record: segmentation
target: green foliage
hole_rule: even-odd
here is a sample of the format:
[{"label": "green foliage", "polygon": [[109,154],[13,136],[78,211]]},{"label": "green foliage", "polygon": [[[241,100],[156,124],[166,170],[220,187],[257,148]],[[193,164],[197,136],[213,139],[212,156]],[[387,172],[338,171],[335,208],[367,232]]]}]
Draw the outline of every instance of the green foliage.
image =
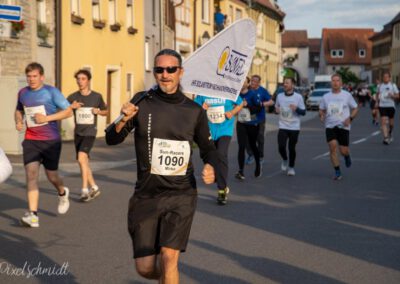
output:
[{"label": "green foliage", "polygon": [[362,81],[355,73],[351,71],[349,67],[342,67],[336,72],[342,76],[342,79],[344,84],[348,84],[350,83],[354,85],[358,85]]}]

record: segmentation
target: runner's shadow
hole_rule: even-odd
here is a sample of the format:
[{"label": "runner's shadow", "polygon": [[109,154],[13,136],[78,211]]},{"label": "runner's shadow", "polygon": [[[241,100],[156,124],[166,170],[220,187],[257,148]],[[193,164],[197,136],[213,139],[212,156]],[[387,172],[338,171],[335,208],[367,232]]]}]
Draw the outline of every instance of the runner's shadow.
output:
[{"label": "runner's shadow", "polygon": [[[320,274],[302,269],[285,263],[261,257],[253,257],[244,255],[218,247],[202,241],[195,240],[191,240],[190,243],[196,246],[228,257],[237,263],[242,267],[259,275],[267,279],[281,283],[299,283],[299,279],[303,283],[313,284],[314,283],[336,284],[343,283],[342,282]],[[252,283],[239,280],[241,282],[232,282],[226,279],[226,276],[219,275],[220,279],[206,278],[205,280],[203,276],[202,283]],[[192,271],[188,271],[187,274],[192,276]],[[204,270],[200,273],[204,276]]]},{"label": "runner's shadow", "polygon": [[[41,283],[78,283],[76,278],[69,270],[69,264],[67,261],[61,264],[57,263],[47,256],[40,252],[40,249],[35,242],[30,239],[23,236],[0,230],[0,246],[2,250],[1,257],[4,261],[2,263],[2,272],[0,275],[0,283],[7,283],[15,281],[19,279],[21,283],[29,277],[29,279],[35,278]],[[13,268],[20,268],[20,276],[10,275],[6,272],[11,270]]]}]

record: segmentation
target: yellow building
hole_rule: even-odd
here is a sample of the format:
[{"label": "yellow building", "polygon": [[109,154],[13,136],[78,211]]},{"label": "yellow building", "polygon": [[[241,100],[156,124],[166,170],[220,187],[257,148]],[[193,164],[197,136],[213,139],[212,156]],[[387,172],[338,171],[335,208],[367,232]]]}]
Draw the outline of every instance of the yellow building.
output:
[{"label": "yellow building", "polygon": [[214,0],[194,0],[194,29],[193,42],[195,49],[205,44],[214,34]]},{"label": "yellow building", "polygon": [[283,19],[285,15],[276,5],[268,0],[257,0],[259,1],[254,1],[248,12],[250,18],[254,20],[257,26],[256,50],[254,55],[250,73],[252,75],[257,74],[262,78],[261,85],[267,88],[272,94],[277,87],[277,85],[280,80],[279,75],[282,68],[281,61],[282,54],[281,43],[281,34],[283,27]]},{"label": "yellow building", "polygon": [[[59,40],[60,51],[59,62],[57,67],[60,87],[64,95],[68,95],[77,90],[74,74],[78,69],[83,68],[89,69],[92,74],[92,89],[101,93],[109,108],[109,115],[98,119],[98,136],[104,136],[103,130],[109,122],[113,121],[119,114],[121,105],[130,99],[133,94],[144,89],[145,54],[144,49],[144,12],[143,1],[90,0],[72,0],[70,1],[62,1],[61,11],[61,34]],[[63,121],[64,139],[72,139],[73,119]]]},{"label": "yellow building", "polygon": [[240,19],[244,18],[248,18],[248,14],[247,11],[248,5],[245,3],[248,1],[230,0],[215,0],[214,3],[214,7],[216,8],[220,8],[222,13],[226,15],[226,21],[225,26],[227,26]]}]

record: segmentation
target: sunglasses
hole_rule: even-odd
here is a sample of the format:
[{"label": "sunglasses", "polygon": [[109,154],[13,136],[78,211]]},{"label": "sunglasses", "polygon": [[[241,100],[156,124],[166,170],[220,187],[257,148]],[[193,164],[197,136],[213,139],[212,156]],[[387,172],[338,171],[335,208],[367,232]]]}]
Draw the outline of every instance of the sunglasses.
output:
[{"label": "sunglasses", "polygon": [[163,71],[167,71],[167,73],[172,74],[176,72],[176,71],[182,67],[179,66],[173,66],[169,67],[154,67],[153,69],[154,73],[161,74],[165,72]]}]

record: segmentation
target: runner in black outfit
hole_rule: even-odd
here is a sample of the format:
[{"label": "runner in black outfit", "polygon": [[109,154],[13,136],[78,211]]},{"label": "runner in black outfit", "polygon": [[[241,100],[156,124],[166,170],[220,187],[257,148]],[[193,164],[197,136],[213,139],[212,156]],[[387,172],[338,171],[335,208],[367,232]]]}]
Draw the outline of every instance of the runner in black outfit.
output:
[{"label": "runner in black outfit", "polygon": [[[226,184],[219,170],[220,159],[210,135],[206,113],[200,106],[186,97],[179,89],[179,82],[183,74],[180,55],[173,50],[165,49],[156,54],[153,72],[159,87],[150,93],[138,106],[128,103],[124,104],[121,111],[125,116],[106,136],[107,143],[111,145],[120,143],[125,139],[132,129],[135,129],[135,147],[137,159],[137,180],[134,194],[129,202],[128,227],[132,239],[136,269],[140,275],[149,279],[158,279],[165,283],[179,283],[178,260],[180,251],[185,251],[195,210],[197,198],[196,184],[191,156],[192,152],[190,145],[195,141],[199,147],[201,157],[205,164],[202,174],[204,182],[208,184],[213,183],[217,177],[217,182]],[[159,266],[156,258],[160,254]]]}]

